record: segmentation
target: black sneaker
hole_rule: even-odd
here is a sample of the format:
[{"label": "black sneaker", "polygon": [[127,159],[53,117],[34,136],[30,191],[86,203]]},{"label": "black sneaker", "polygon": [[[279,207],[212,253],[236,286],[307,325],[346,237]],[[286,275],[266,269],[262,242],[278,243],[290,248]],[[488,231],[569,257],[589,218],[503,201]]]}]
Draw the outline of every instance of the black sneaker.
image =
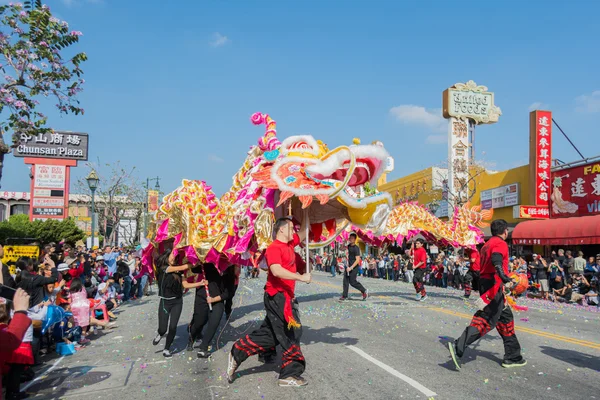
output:
[{"label": "black sneaker", "polygon": [[521,360],[517,361],[504,360],[502,363],[502,367],[506,368],[521,367],[526,365],[527,363],[527,361],[525,359],[521,358]]},{"label": "black sneaker", "polygon": [[193,351],[194,346],[195,342],[195,339],[194,341],[193,337],[189,336],[186,350],[189,351]]},{"label": "black sneaker", "polygon": [[168,349],[164,349],[162,353],[165,358],[168,358],[172,357],[173,353],[169,350]]},{"label": "black sneaker", "polygon": [[460,363],[460,356],[459,358],[456,354],[455,346],[454,342],[449,342],[448,345],[449,351],[452,359],[455,365],[457,370],[460,371],[461,368]]},{"label": "black sneaker", "polygon": [[154,346],[158,345],[162,338],[163,337],[159,334],[158,333],[154,339],[153,339],[152,343]]},{"label": "black sneaker", "polygon": [[210,356],[210,352],[206,350],[199,350],[197,354],[197,357],[200,358],[208,358]]}]

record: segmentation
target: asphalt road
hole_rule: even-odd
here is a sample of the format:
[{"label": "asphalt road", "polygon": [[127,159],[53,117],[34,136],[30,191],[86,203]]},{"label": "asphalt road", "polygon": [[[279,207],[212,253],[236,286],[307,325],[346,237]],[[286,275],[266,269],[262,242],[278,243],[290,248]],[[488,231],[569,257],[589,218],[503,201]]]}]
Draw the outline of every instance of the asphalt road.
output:
[{"label": "asphalt road", "polygon": [[[599,309],[529,300],[520,302],[530,307],[529,311],[516,314],[517,334],[529,365],[516,369],[503,369],[500,365],[503,353],[502,341],[495,331],[476,343],[465,356],[462,371],[454,370],[444,343],[460,335],[469,322],[474,309],[456,290],[427,287],[430,298],[424,302],[415,302],[413,285],[361,278],[373,296],[366,302],[360,301],[359,293],[351,290],[352,300],[342,303],[337,300],[341,292],[341,277],[332,278],[317,271],[311,285],[297,284],[303,327],[302,348],[307,361],[306,377],[310,384],[302,388],[281,388],[277,387],[278,365],[261,365],[254,356],[239,367],[239,378],[230,386],[225,379],[226,357],[234,340],[258,327],[264,315],[262,303],[264,277],[240,282],[232,320],[218,332],[219,340],[210,359],[198,359],[195,352],[182,351],[169,359],[162,358],[161,347],[150,344],[157,327],[157,295],[150,296],[140,302],[121,306],[117,329],[99,335],[87,346],[76,354],[68,357],[48,356],[35,381],[23,387],[36,399],[60,398],[101,399],[120,397],[128,400],[154,398],[243,399],[442,399],[600,399],[600,318]],[[193,307],[193,295],[187,294],[175,344],[177,348],[184,349],[187,337],[186,329]]]}]

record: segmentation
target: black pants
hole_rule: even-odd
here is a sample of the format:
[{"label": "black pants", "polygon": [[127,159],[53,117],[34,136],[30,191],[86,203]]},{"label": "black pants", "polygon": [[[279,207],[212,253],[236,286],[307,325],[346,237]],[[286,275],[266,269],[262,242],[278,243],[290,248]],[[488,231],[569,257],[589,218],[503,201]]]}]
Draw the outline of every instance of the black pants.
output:
[{"label": "black pants", "polygon": [[[224,302],[213,303],[211,312],[205,298],[196,295],[193,316],[190,326],[190,331],[191,339],[195,340],[202,337],[202,342],[199,350],[207,351],[208,347],[214,336],[219,326],[225,307]],[[203,335],[202,331],[205,325],[207,325]]]},{"label": "black pants", "polygon": [[[467,347],[474,342],[482,337],[494,328],[499,332],[504,344],[504,361],[519,361],[522,359],[521,352],[521,348],[515,333],[514,326],[514,318],[509,305],[505,306],[503,290],[501,288],[493,300],[482,310],[478,310],[474,315],[470,324],[465,330],[459,339],[455,342],[457,356],[462,357]],[[494,281],[489,279],[480,279],[480,293],[484,293],[494,285]]]},{"label": "black pants", "polygon": [[[181,315],[183,304],[183,299],[179,298],[180,299],[165,300],[161,298],[159,302],[158,319],[158,334],[162,336],[167,333],[165,348],[167,351],[171,346],[176,334],[178,322]],[[167,331],[167,326],[168,328],[168,334]]]},{"label": "black pants", "polygon": [[472,286],[473,290],[475,290],[479,291],[480,281],[480,272],[478,271],[470,271],[472,278]]},{"label": "black pants", "polygon": [[473,287],[473,272],[471,271],[467,271],[463,278],[464,294],[467,297],[469,297],[471,293]]},{"label": "black pants", "polygon": [[16,394],[20,392],[21,377],[25,371],[27,365],[19,364],[10,364],[10,368],[3,381],[6,391],[6,396],[8,399],[10,395]]},{"label": "black pants", "polygon": [[417,294],[421,294],[422,296],[426,296],[426,292],[424,284],[425,268],[419,268],[415,270],[414,271],[413,284],[415,288]]},{"label": "black pants", "polygon": [[[302,333],[302,328],[293,329],[288,329],[288,325],[284,318],[284,310],[285,298],[282,293],[278,293],[274,296],[269,296],[265,291],[264,298],[264,303],[267,314],[260,328],[236,342],[233,346],[231,353],[239,365],[249,357],[255,354],[260,353],[272,352],[277,345],[281,346],[283,350],[280,374],[279,378],[284,379],[292,376],[299,377],[304,372],[306,365],[300,346],[300,340]],[[298,304],[294,299],[293,308],[293,315],[296,321],[300,323],[298,308]]]},{"label": "black pants", "polygon": [[233,303],[233,299],[237,290],[238,286],[239,285],[235,285],[233,289],[233,292],[229,294],[229,298],[224,301],[224,305],[226,317],[228,320],[230,316],[231,316]]},{"label": "black pants", "polygon": [[348,297],[348,292],[350,284],[354,288],[358,290],[362,293],[365,293],[366,290],[362,284],[357,281],[358,267],[356,267],[347,274],[344,270],[343,288],[343,292],[342,297]]}]

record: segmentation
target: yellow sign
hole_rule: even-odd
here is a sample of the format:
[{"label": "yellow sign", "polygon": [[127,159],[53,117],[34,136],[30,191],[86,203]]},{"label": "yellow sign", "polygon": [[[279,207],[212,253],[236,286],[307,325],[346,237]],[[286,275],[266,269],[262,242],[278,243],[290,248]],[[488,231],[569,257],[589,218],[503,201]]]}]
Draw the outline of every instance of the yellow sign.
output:
[{"label": "yellow sign", "polygon": [[40,251],[40,247],[33,245],[8,245],[4,247],[4,255],[1,261],[4,265],[8,265],[11,274],[15,274],[15,269],[14,265],[20,257],[29,257],[35,259],[39,258]]}]

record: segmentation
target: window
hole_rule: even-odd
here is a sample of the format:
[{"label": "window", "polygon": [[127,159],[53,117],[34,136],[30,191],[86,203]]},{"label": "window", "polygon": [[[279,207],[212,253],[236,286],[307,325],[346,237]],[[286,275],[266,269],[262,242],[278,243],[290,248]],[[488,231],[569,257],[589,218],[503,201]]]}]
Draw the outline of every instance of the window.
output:
[{"label": "window", "polygon": [[29,208],[30,208],[28,204],[15,204],[17,205],[12,205],[11,208],[10,215],[29,214]]}]

